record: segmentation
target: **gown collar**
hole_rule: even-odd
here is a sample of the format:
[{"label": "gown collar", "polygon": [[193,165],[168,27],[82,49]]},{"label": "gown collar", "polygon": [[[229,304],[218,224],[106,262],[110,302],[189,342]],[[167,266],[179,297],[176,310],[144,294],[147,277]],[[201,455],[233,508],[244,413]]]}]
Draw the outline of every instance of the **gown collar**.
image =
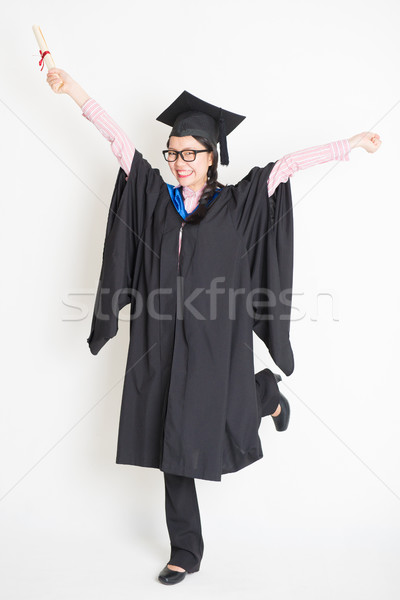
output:
[{"label": "gown collar", "polygon": [[[191,214],[186,211],[185,205],[185,201],[190,199],[191,200],[197,196],[196,200],[199,200],[205,186],[196,192],[185,186],[174,186],[171,184],[167,184],[168,190],[172,201],[176,209],[183,219],[186,219],[187,215]],[[215,199],[220,191],[220,189],[217,189],[213,197],[209,202],[210,203]],[[195,208],[193,212],[197,209],[198,204]]]}]

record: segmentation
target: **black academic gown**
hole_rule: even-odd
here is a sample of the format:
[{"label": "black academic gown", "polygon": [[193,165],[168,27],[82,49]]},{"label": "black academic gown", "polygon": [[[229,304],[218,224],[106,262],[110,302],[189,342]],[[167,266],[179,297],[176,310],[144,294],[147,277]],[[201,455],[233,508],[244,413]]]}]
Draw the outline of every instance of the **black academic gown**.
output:
[{"label": "black academic gown", "polygon": [[254,167],[237,185],[226,185],[211,204],[206,216],[198,225],[184,224],[178,269],[178,241],[182,218],[177,211],[161,176],[136,149],[128,179],[121,167],[118,174],[108,217],[101,272],[88,344],[95,355],[118,331],[118,311],[127,304],[131,304],[130,339],[120,417],[116,463],[158,468],[172,474],[216,481],[224,474],[242,469],[263,456],[258,430],[262,414],[254,372],[252,331],[266,343],[275,364],[288,376],[295,367],[289,337],[293,265],[293,225],[290,183],[280,183],[271,199],[267,194],[267,181],[275,162],[263,168]]}]

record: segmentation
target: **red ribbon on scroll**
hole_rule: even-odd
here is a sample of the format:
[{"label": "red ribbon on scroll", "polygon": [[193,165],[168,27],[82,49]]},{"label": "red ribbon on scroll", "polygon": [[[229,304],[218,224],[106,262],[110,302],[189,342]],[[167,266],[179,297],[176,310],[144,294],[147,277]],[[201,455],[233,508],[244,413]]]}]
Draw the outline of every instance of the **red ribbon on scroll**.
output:
[{"label": "red ribbon on scroll", "polygon": [[44,64],[44,58],[46,54],[50,54],[51,53],[47,50],[43,52],[40,49],[40,52],[41,58],[39,62],[39,67],[41,64],[41,71],[43,70]]}]

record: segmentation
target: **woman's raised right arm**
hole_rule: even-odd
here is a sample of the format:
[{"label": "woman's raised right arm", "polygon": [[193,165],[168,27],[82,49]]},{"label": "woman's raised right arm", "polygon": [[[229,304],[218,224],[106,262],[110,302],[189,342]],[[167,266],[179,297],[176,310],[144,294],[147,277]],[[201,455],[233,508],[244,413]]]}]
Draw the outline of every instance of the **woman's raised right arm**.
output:
[{"label": "woman's raised right arm", "polygon": [[82,110],[82,114],[87,120],[91,121],[100,132],[111,144],[112,151],[128,178],[135,150],[135,148],[130,140],[121,128],[117,125],[100,105],[92,98],[85,91],[66,71],[58,68],[52,68],[48,70],[47,81],[54,92],[59,94],[64,93],[70,96],[78,105]]}]

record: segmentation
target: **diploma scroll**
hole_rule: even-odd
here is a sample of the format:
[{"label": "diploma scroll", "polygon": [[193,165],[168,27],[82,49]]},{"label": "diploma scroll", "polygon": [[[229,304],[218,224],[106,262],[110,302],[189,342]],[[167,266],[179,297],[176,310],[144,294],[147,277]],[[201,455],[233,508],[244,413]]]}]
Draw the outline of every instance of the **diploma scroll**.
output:
[{"label": "diploma scroll", "polygon": [[52,68],[56,66],[54,61],[51,55],[43,35],[42,31],[38,25],[33,25],[32,28],[38,44],[40,51],[41,56],[41,60],[39,61],[39,65],[42,65],[43,69],[43,60],[46,65],[48,69]]}]

